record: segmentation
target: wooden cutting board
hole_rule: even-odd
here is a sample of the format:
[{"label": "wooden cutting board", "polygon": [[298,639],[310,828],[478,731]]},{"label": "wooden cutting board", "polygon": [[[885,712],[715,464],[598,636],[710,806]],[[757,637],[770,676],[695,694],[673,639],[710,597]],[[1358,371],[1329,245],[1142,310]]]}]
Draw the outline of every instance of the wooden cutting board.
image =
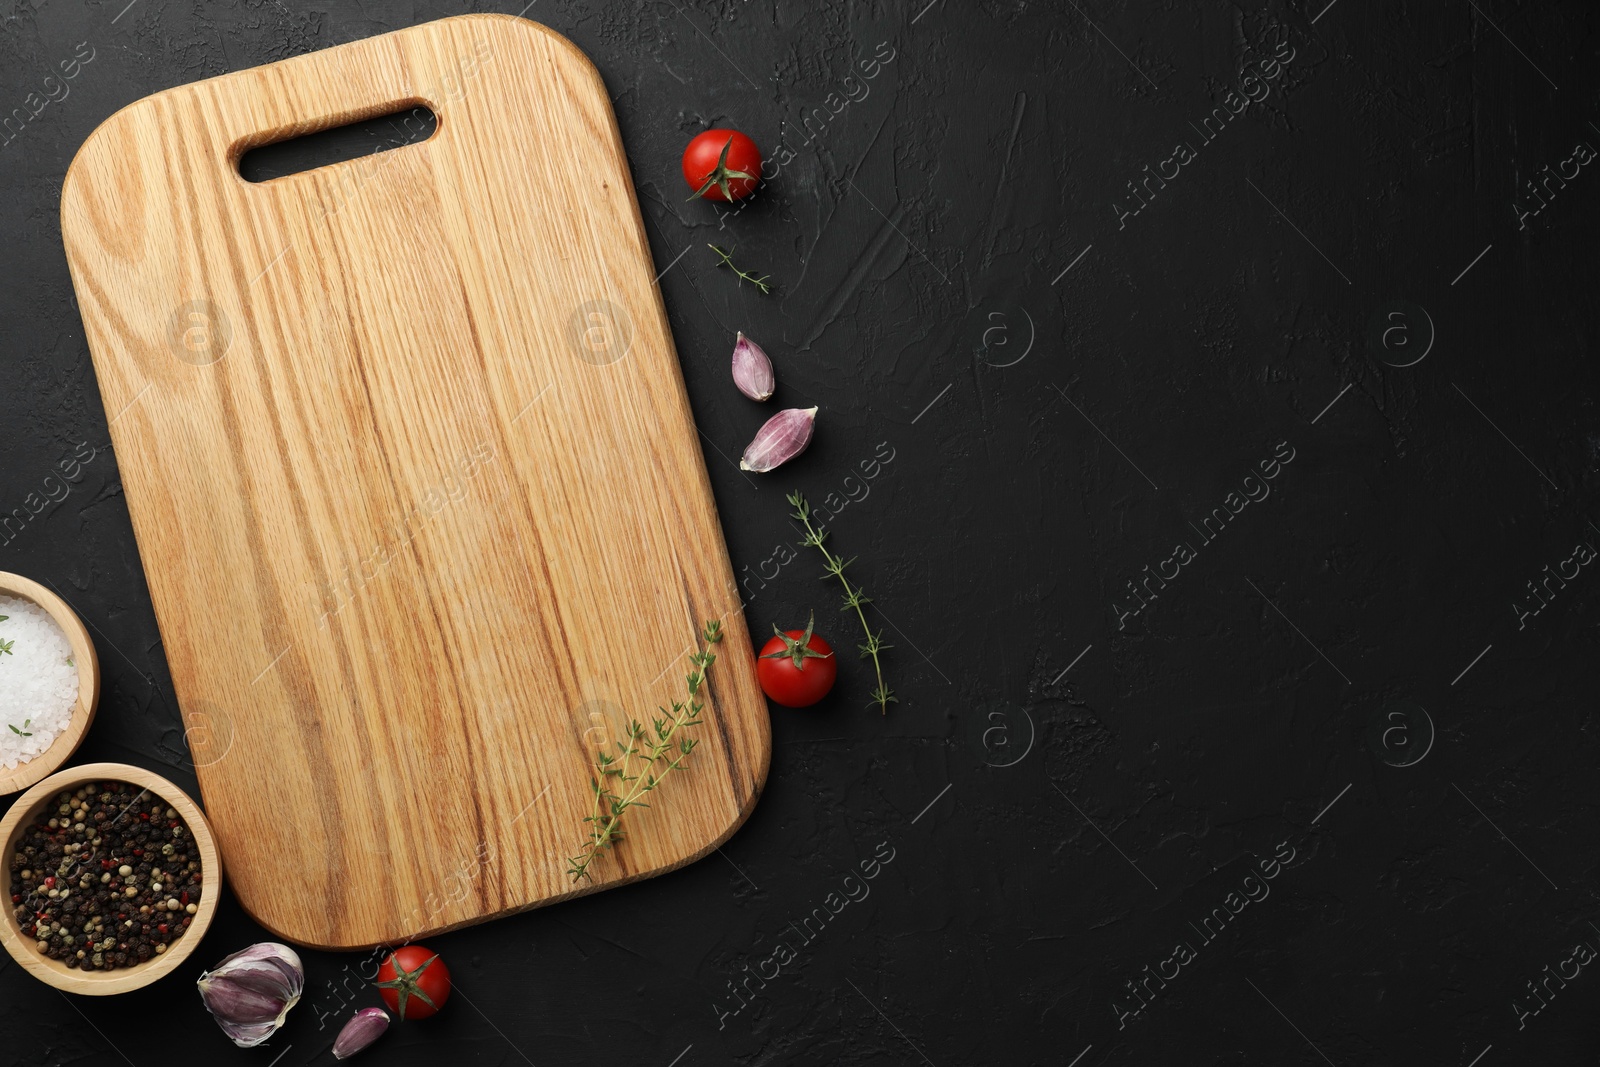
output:
[{"label": "wooden cutting board", "polygon": [[[670,870],[708,853],[743,822],[765,781],[771,736],[745,624],[610,101],[595,67],[563,37],[522,18],[471,14],[164,91],[122,109],[94,132],[69,168],[61,199],[63,236],[136,533],[204,799],[233,887],[246,910],[280,938],[320,948],[356,948],[429,934]],[[725,624],[697,752],[632,818],[630,836],[576,887],[565,868],[583,841],[594,750],[682,693],[692,644],[703,619]],[[248,148],[420,104],[438,114],[437,133],[416,145],[254,185],[240,178],[236,160]]]}]

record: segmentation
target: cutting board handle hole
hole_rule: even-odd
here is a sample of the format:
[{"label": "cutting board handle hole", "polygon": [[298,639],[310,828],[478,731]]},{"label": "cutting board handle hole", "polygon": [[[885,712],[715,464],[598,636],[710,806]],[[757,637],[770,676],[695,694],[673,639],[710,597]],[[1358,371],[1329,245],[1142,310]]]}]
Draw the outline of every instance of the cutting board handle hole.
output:
[{"label": "cutting board handle hole", "polygon": [[376,116],[251,148],[239,157],[239,174],[248,182],[259,183],[413,145],[428,140],[437,131],[438,119],[432,109],[419,102],[408,102],[395,110]]}]

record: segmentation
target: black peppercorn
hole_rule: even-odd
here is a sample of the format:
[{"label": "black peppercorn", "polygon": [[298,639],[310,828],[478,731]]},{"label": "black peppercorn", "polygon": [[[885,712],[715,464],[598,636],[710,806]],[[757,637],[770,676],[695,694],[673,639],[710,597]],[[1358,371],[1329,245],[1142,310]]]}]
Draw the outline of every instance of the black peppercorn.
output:
[{"label": "black peppercorn", "polygon": [[[57,796],[55,805],[25,829],[7,862],[14,921],[27,939],[41,946],[42,954],[82,970],[107,970],[147,961],[185,932],[191,917],[167,923],[166,901],[176,896],[184,906],[199,901],[198,866],[165,841],[191,837],[181,823],[173,826],[164,801],[143,799],[139,791],[124,783],[110,782]],[[127,940],[114,942],[106,933],[108,928]]]}]

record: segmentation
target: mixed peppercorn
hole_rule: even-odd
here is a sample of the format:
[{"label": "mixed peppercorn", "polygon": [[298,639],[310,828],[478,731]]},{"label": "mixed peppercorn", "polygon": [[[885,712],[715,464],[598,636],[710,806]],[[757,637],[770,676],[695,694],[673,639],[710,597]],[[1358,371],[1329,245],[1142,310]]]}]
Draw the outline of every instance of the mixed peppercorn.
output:
[{"label": "mixed peppercorn", "polygon": [[23,832],[9,861],[10,897],[15,919],[25,936],[32,937],[40,954],[84,970],[105,970],[134,965],[161,954],[189,928],[201,900],[202,870],[193,835],[166,802],[124,782],[103,782],[60,793]]}]

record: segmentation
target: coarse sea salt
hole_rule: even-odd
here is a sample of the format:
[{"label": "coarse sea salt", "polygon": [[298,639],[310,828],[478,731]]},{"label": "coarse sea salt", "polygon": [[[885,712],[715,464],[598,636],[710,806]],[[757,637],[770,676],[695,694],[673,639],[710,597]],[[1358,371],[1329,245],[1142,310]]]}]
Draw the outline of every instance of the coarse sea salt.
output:
[{"label": "coarse sea salt", "polygon": [[42,754],[68,725],[78,692],[78,678],[68,638],[50,614],[29,600],[0,596],[0,632],[0,648],[9,648],[9,652],[0,652],[0,767],[11,769]]}]

